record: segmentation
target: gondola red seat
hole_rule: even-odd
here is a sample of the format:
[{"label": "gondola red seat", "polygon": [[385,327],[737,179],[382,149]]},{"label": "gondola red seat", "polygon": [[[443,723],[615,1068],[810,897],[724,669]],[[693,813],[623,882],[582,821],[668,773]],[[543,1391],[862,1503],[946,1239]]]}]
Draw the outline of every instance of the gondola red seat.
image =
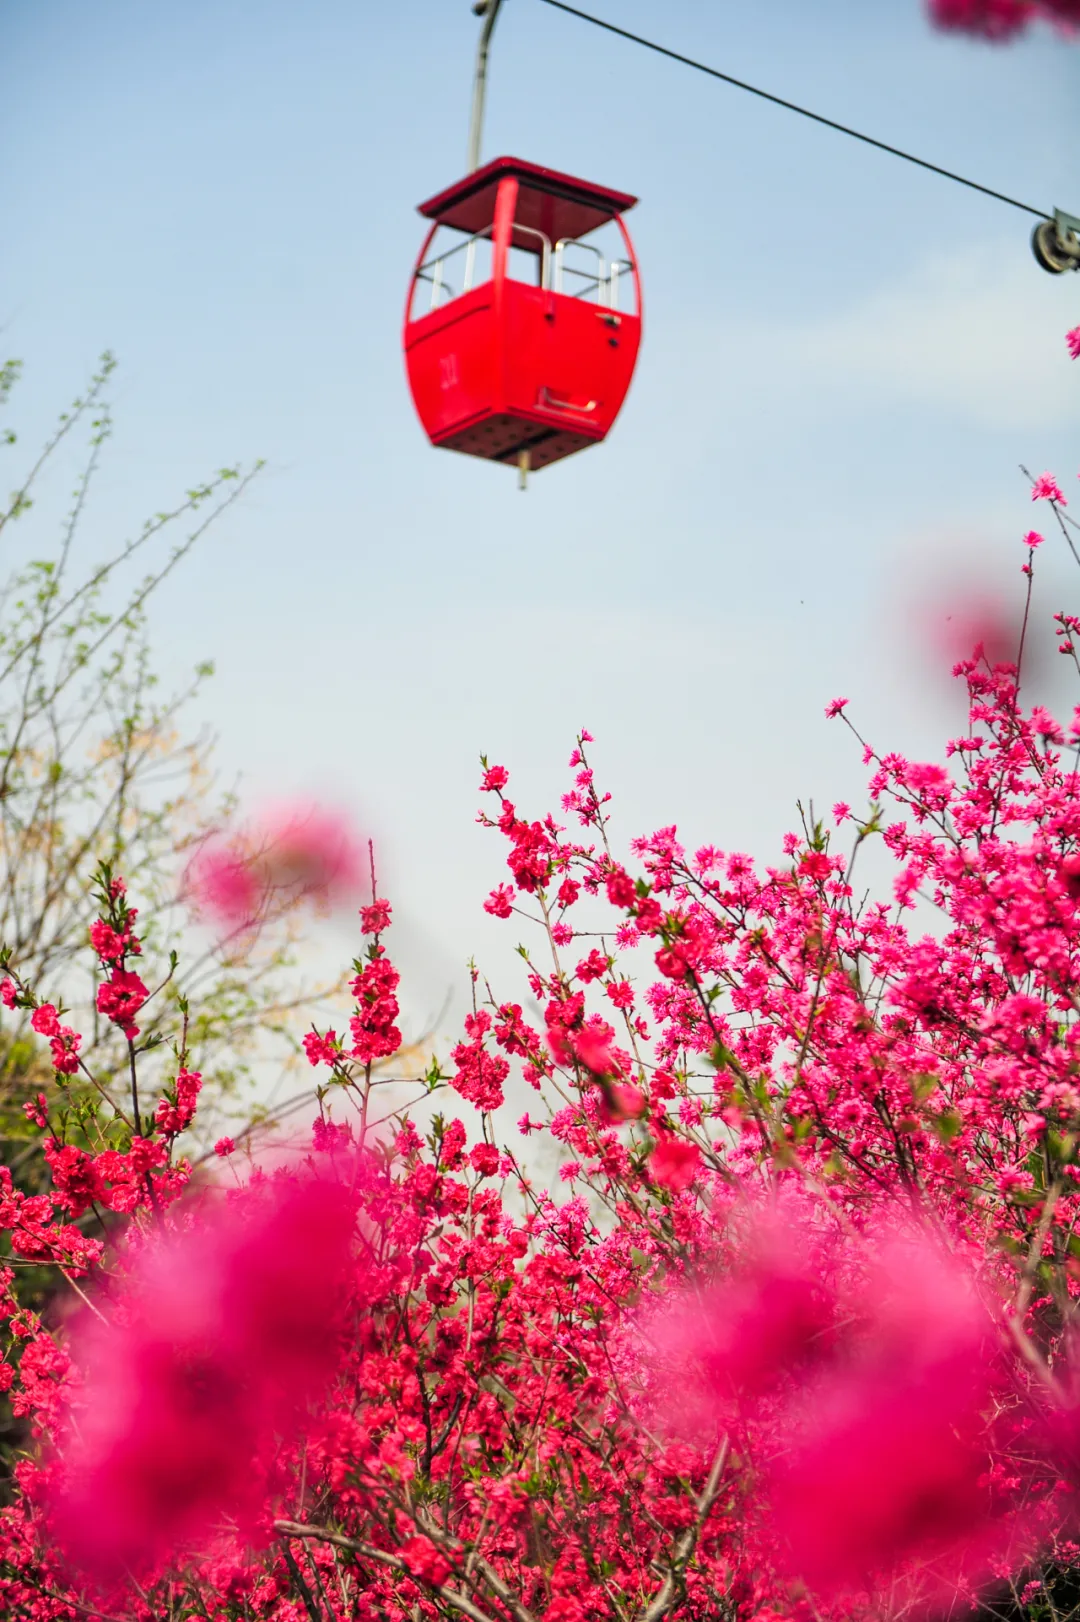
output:
[{"label": "gondola red seat", "polygon": [[[641,335],[641,289],[636,257],[622,216],[637,199],[512,157],[497,158],[421,205],[418,212],[433,222],[414,268],[405,315],[404,344],[410,388],[422,423],[432,444],[534,471],[605,438],[623,404],[635,366]],[[618,257],[609,257],[586,238],[612,224],[622,238]],[[456,234],[457,240],[435,253],[431,247],[442,228]],[[490,258],[490,269],[477,276],[478,261]],[[511,273],[517,264],[524,265],[528,281]]]}]

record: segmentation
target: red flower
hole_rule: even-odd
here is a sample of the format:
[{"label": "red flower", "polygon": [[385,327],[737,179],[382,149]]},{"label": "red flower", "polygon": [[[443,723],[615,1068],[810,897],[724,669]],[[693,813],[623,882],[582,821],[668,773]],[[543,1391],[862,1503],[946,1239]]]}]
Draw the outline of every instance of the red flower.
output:
[{"label": "red flower", "polygon": [[1043,473],[1033,482],[1031,496],[1032,500],[1046,499],[1059,505],[1066,506],[1067,502],[1056,479],[1050,473]]},{"label": "red flower", "polygon": [[402,1557],[408,1570],[416,1577],[434,1587],[442,1585],[451,1574],[452,1567],[430,1539],[423,1535],[416,1535],[406,1540],[402,1547]]},{"label": "red flower", "polygon": [[620,869],[608,876],[606,883],[606,889],[609,901],[615,906],[625,909],[632,907],[637,900],[637,892],[633,881],[624,870]]},{"label": "red flower", "polygon": [[43,1003],[32,1012],[30,1022],[32,1029],[39,1034],[48,1037],[58,1036],[61,1028],[56,1009],[51,1003]]},{"label": "red flower", "polygon": [[313,1067],[322,1064],[332,1067],[340,1060],[341,1053],[336,1032],[332,1029],[321,1035],[315,1031],[307,1033],[302,1039],[302,1045],[309,1062]]},{"label": "red flower", "polygon": [[194,1116],[202,1083],[201,1074],[181,1069],[168,1095],[160,1101],[155,1112],[155,1121],[166,1135],[175,1136],[187,1128]]},{"label": "red flower", "polygon": [[688,966],[683,956],[671,947],[665,947],[657,951],[655,960],[658,969],[665,977],[677,981],[685,979],[688,971]]},{"label": "red flower", "polygon": [[1059,869],[1059,876],[1070,897],[1074,900],[1080,900],[1080,854],[1074,854],[1064,859]]},{"label": "red flower", "polygon": [[510,885],[502,884],[497,887],[488,896],[483,905],[485,912],[502,919],[509,918],[512,913],[515,892]]},{"label": "red flower", "polygon": [[99,958],[106,963],[118,960],[128,951],[134,949],[136,953],[140,950],[138,943],[133,942],[129,930],[119,933],[103,920],[99,918],[94,921],[90,929],[90,940]]},{"label": "red flower", "polygon": [[678,1138],[670,1137],[661,1140],[653,1150],[649,1158],[649,1172],[654,1183],[673,1192],[681,1192],[692,1184],[700,1170],[701,1158],[699,1148]]},{"label": "red flower", "polygon": [[482,1178],[493,1176],[498,1170],[500,1158],[500,1152],[496,1146],[482,1141],[473,1147],[468,1157],[472,1166]]},{"label": "red flower", "polygon": [[353,1218],[343,1190],[332,1182],[309,1178],[255,1192],[217,1211],[213,1224],[197,1220],[169,1239],[146,1246],[115,1303],[115,1317],[83,1320],[75,1351],[85,1374],[86,1403],[53,1494],[53,1525],[70,1559],[88,1573],[111,1579],[128,1567],[140,1570],[228,1514],[250,1523],[258,1505],[262,1464],[271,1457],[276,1433],[295,1424],[302,1405],[327,1379],[338,1357],[337,1326]]},{"label": "red flower", "polygon": [[109,980],[98,987],[96,1003],[97,1009],[113,1023],[131,1040],[138,1036],[140,1030],[134,1023],[134,1017],[145,1003],[150,993],[137,974],[126,970],[114,969]]},{"label": "red flower", "polygon": [[50,1039],[50,1052],[54,1070],[60,1075],[73,1075],[78,1072],[79,1064],[78,1049],[83,1038],[67,1026],[61,1026],[57,1034]]},{"label": "red flower", "polygon": [[390,927],[391,919],[391,905],[386,899],[377,899],[369,905],[360,908],[361,929],[364,934],[378,934]]},{"label": "red flower", "polygon": [[864,1356],[847,1360],[813,1395],[801,1437],[773,1474],[772,1498],[777,1524],[789,1548],[791,1568],[822,1593],[864,1586],[868,1579],[893,1580],[908,1571],[925,1601],[941,1597],[929,1588],[933,1560],[940,1557],[945,1574],[939,1581],[948,1593],[964,1578],[977,1580],[989,1570],[995,1554],[1008,1545],[1011,1522],[996,1511],[987,1476],[987,1444],[984,1415],[991,1408],[994,1383],[992,1352],[974,1303],[965,1298],[962,1281],[913,1257],[897,1258],[899,1300],[876,1305]]}]

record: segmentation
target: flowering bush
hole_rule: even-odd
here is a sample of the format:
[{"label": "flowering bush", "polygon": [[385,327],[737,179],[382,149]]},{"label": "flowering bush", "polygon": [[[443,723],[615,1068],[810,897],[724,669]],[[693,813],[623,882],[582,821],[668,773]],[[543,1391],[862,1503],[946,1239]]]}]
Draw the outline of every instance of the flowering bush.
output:
[{"label": "flowering bush", "polygon": [[[1080,788],[1073,763],[1080,725],[1022,705],[1018,669],[976,651],[956,668],[969,693],[969,726],[931,763],[861,747],[870,776],[870,809],[802,823],[770,868],[711,846],[687,853],[669,826],[617,853],[582,733],[559,820],[518,814],[507,769],[483,763],[484,822],[505,842],[507,874],[486,907],[529,933],[520,1003],[480,990],[446,1066],[433,1061],[420,1090],[444,1111],[377,1113],[381,1069],[401,1044],[389,903],[373,892],[363,909],[348,1034],[313,1029],[304,1043],[321,1098],[308,1159],[240,1181],[223,1138],[216,1181],[198,1183],[176,1146],[200,1106],[182,1018],[172,1038],[171,1081],[156,1098],[142,1096],[143,1031],[161,989],[121,878],[102,869],[89,947],[98,962],[97,1007],[127,1048],[130,1098],[107,1103],[62,1007],[41,1002],[5,952],[0,1001],[49,1042],[58,1101],[27,1105],[52,1175],[47,1193],[25,1196],[0,1169],[6,1337],[0,1380],[35,1436],[0,1524],[0,1610],[44,1622],[94,1615],[295,1622],[398,1615],[556,1622],[924,1614],[1001,1589],[1035,1614],[1079,1553],[1080,1391],[1073,1331],[1080,1275]],[[559,1147],[563,1193],[538,1189],[493,1117],[519,1078],[535,1097],[518,1129]],[[55,1269],[68,1291],[48,1322],[19,1302],[16,1272],[30,1263]],[[892,889],[871,900],[855,888],[860,854],[874,840],[894,864]],[[1061,530],[1071,529],[1059,483],[1045,475],[1033,490]],[[1059,615],[1059,648],[1076,665],[1078,620]],[[1040,536],[1024,536],[1028,594]],[[846,699],[827,712],[850,727]]]}]

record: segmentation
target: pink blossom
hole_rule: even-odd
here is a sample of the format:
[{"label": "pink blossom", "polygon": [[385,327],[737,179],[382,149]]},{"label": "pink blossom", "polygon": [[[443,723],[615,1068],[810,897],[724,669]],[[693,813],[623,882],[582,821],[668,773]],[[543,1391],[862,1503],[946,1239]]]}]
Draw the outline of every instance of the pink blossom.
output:
[{"label": "pink blossom", "polygon": [[[965,1280],[925,1250],[885,1246],[873,1293],[864,1301],[861,1331],[847,1354],[798,1401],[792,1444],[774,1468],[770,1491],[774,1515],[793,1570],[823,1595],[919,1572],[915,1595],[924,1601],[954,1590],[961,1578],[978,1579],[1007,1546],[1014,1526],[994,1502],[986,1477],[986,1429],[999,1376],[988,1324]],[[931,1562],[943,1560],[942,1574],[935,1576]]]},{"label": "pink blossom", "polygon": [[554,1055],[565,1063],[572,1059],[594,1076],[619,1075],[621,1066],[611,1047],[614,1032],[611,1027],[602,1022],[590,1023],[563,1038],[556,1027],[548,1034]]},{"label": "pink blossom", "polygon": [[261,899],[261,891],[253,866],[238,847],[218,841],[209,841],[188,868],[188,883],[201,908],[228,924],[250,923],[257,913]]},{"label": "pink blossom", "polygon": [[50,1003],[43,1003],[32,1012],[30,1021],[31,1027],[37,1033],[47,1037],[53,1037],[59,1034],[60,1026],[56,1008]]},{"label": "pink blossom", "polygon": [[[90,930],[91,943],[100,959],[107,964],[123,957],[128,950],[136,954],[141,952],[140,943],[133,939],[129,928],[119,932],[99,917],[92,924]],[[132,909],[128,915],[131,919],[135,918],[135,913]]]},{"label": "pink blossom", "polygon": [[611,1089],[611,1096],[609,1111],[614,1120],[631,1120],[644,1118],[648,1110],[648,1101],[643,1091],[638,1087],[631,1084],[614,1084]]},{"label": "pink blossom", "polygon": [[689,971],[689,966],[684,956],[677,948],[665,947],[657,951],[655,958],[656,965],[662,975],[672,980],[680,981],[686,978]]},{"label": "pink blossom", "polygon": [[633,906],[638,900],[636,886],[625,870],[619,869],[609,875],[606,881],[606,892],[609,900],[614,906],[625,909]]},{"label": "pink blossom", "polygon": [[230,928],[254,923],[268,903],[313,898],[323,903],[342,899],[359,887],[363,865],[363,848],[344,817],[319,807],[287,807],[266,813],[232,837],[218,836],[207,841],[188,867],[187,884],[199,907]]},{"label": "pink blossom", "polygon": [[322,1064],[332,1067],[339,1061],[341,1054],[337,1033],[332,1029],[321,1035],[316,1031],[307,1033],[302,1039],[302,1045],[309,1062],[313,1067]]},{"label": "pink blossom", "polygon": [[48,1104],[45,1094],[39,1092],[34,1099],[26,1102],[23,1106],[24,1113],[29,1121],[43,1130],[48,1127]]},{"label": "pink blossom", "polygon": [[0,983],[0,1000],[6,1008],[13,1009],[16,1005],[16,999],[18,995],[17,987],[9,976]]},{"label": "pink blossom", "polygon": [[1062,506],[1068,505],[1056,479],[1050,473],[1043,473],[1032,483],[1031,500],[1047,499]]},{"label": "pink blossom", "polygon": [[760,1231],[742,1246],[745,1253],[732,1275],[715,1283],[680,1289],[658,1315],[650,1310],[644,1326],[654,1374],[663,1393],[663,1425],[688,1436],[729,1424],[736,1414],[749,1417],[757,1403],[784,1382],[802,1381],[795,1389],[801,1394],[807,1379],[827,1360],[834,1346],[836,1321],[842,1317],[834,1292],[799,1253],[798,1236]]},{"label": "pink blossom", "polygon": [[934,24],[942,29],[969,32],[997,41],[1005,40],[1023,31],[1037,11],[1032,0],[928,0],[929,13]]},{"label": "pink blossom", "polygon": [[390,927],[392,910],[390,902],[380,897],[360,910],[361,929],[364,934],[379,934]]},{"label": "pink blossom", "polygon": [[214,1143],[214,1153],[218,1156],[223,1158],[231,1155],[235,1150],[235,1142],[231,1137],[223,1136]]},{"label": "pink blossom", "polygon": [[973,1411],[971,1369],[956,1364],[917,1376],[860,1378],[816,1407],[816,1427],[775,1479],[773,1494],[778,1523],[790,1549],[793,1569],[821,1592],[863,1583],[868,1575],[892,1572],[910,1557],[946,1556],[954,1563],[973,1539],[983,1541],[991,1519],[990,1495],[983,1482],[985,1461],[977,1446],[977,1411]]},{"label": "pink blossom", "polygon": [[351,1134],[347,1123],[336,1123],[320,1115],[312,1124],[312,1143],[315,1150],[321,1154],[335,1154],[346,1149],[351,1142]]},{"label": "pink blossom", "polygon": [[684,1190],[692,1184],[700,1170],[701,1158],[699,1149],[694,1145],[674,1137],[667,1137],[657,1143],[649,1158],[649,1173],[654,1183],[674,1193]]},{"label": "pink blossom", "polygon": [[350,1019],[351,1048],[350,1055],[364,1065],[392,1056],[401,1046],[401,1032],[395,1022],[399,1013],[399,1002],[396,994],[400,977],[381,946],[377,944],[369,948],[369,960],[351,983],[351,989],[356,999],[356,1012]]},{"label": "pink blossom", "polygon": [[1044,537],[1038,532],[1031,530],[1024,535],[1024,543],[1028,548],[1033,550],[1044,543]]},{"label": "pink blossom", "polygon": [[827,706],[825,712],[826,718],[831,719],[840,715],[849,702],[848,698],[840,697],[832,700]]},{"label": "pink blossom", "polygon": [[579,962],[575,969],[575,975],[578,980],[585,983],[601,978],[607,971],[610,960],[597,949],[593,949],[586,958]]},{"label": "pink blossom", "polygon": [[128,1273],[107,1320],[83,1318],[72,1349],[86,1379],[78,1430],[72,1435],[53,1489],[53,1523],[68,1558],[89,1574],[110,1579],[125,1567],[141,1570],[206,1531],[221,1514],[249,1517],[256,1507],[262,1461],[276,1429],[287,1422],[332,1369],[337,1353],[337,1311],[353,1220],[341,1187],[308,1177],[261,1189],[210,1214],[208,1208],[168,1238],[148,1244]]},{"label": "pink blossom", "polygon": [[1066,342],[1070,356],[1074,359],[1080,359],[1080,325],[1066,333]]},{"label": "pink blossom", "polygon": [[1080,0],[928,0],[928,8],[932,21],[941,28],[966,32],[997,42],[1005,41],[1024,31],[1032,21],[1042,18],[1068,37],[1074,34],[1080,22]]},{"label": "pink blossom", "polygon": [[469,1161],[473,1168],[483,1178],[492,1176],[499,1170],[500,1153],[498,1147],[484,1142],[475,1145],[469,1154]]},{"label": "pink blossom", "polygon": [[155,1111],[155,1120],[162,1131],[168,1136],[176,1136],[190,1125],[195,1113],[202,1084],[201,1074],[181,1069],[167,1096],[160,1100]]},{"label": "pink blossom", "polygon": [[69,1076],[77,1073],[80,1065],[78,1050],[82,1039],[80,1035],[67,1026],[61,1026],[59,1032],[50,1039],[50,1055],[54,1070],[59,1074]]},{"label": "pink blossom", "polygon": [[515,893],[511,885],[503,884],[496,887],[489,895],[483,905],[485,912],[502,919],[509,918],[512,913]]},{"label": "pink blossom", "polygon": [[1071,898],[1075,900],[1080,900],[1080,854],[1073,854],[1063,860],[1059,869],[1059,875],[1064,886]]},{"label": "pink blossom", "polygon": [[978,581],[966,580],[953,587],[946,599],[932,606],[929,612],[929,631],[951,668],[972,659],[985,662],[991,667],[1015,664],[1020,642],[1022,616],[1016,605],[989,592]]},{"label": "pink blossom", "polygon": [[451,1052],[456,1069],[450,1083],[461,1095],[482,1111],[491,1111],[499,1108],[503,1101],[503,1084],[509,1072],[509,1065],[501,1056],[490,1054],[484,1042],[491,1025],[490,1015],[483,1011],[477,1015],[467,1016],[465,1021],[466,1035],[471,1039],[458,1044]]},{"label": "pink blossom", "polygon": [[363,847],[345,816],[318,806],[283,807],[266,814],[261,821],[262,848],[259,853],[259,861],[267,883],[277,889],[299,889],[303,894],[338,895],[356,888],[362,876]]},{"label": "pink blossom", "polygon": [[97,1009],[119,1028],[130,1041],[139,1035],[139,1029],[134,1023],[134,1017],[145,1003],[149,995],[148,989],[137,974],[126,970],[114,969],[108,981],[98,986],[96,1001]]},{"label": "pink blossom", "polygon": [[437,1588],[448,1580],[452,1567],[428,1536],[418,1534],[407,1539],[402,1546],[402,1557],[408,1570],[424,1583]]}]

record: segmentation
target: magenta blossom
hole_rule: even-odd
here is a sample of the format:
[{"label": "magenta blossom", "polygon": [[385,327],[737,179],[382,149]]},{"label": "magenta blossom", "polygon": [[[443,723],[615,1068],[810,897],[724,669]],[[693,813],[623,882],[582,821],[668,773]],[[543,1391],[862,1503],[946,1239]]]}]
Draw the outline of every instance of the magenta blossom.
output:
[{"label": "magenta blossom", "polygon": [[700,1170],[701,1159],[700,1152],[696,1146],[676,1137],[665,1137],[659,1141],[650,1156],[648,1162],[649,1174],[656,1185],[675,1193],[681,1192],[691,1186]]},{"label": "magenta blossom", "polygon": [[1045,499],[1063,506],[1068,505],[1058,482],[1051,473],[1043,473],[1032,483],[1031,500]]},{"label": "magenta blossom", "polygon": [[222,1205],[204,1208],[166,1239],[150,1238],[114,1298],[100,1303],[108,1318],[83,1319],[72,1350],[85,1379],[77,1426],[54,1473],[52,1516],[59,1542],[73,1565],[99,1580],[112,1581],[126,1568],[144,1571],[194,1538],[203,1537],[223,1514],[246,1523],[255,1514],[275,1436],[292,1429],[301,1408],[331,1374],[338,1354],[340,1307],[352,1233],[352,1210],[339,1184],[306,1176],[258,1186]]},{"label": "magenta blossom", "polygon": [[244,927],[257,922],[269,904],[311,898],[323,904],[346,899],[358,890],[363,870],[363,847],[345,818],[319,807],[287,807],[268,813],[233,836],[215,836],[205,842],[189,866],[186,883],[199,908],[227,927]]},{"label": "magenta blossom", "polygon": [[1003,41],[1022,33],[1034,20],[1042,18],[1067,33],[1080,24],[1080,0],[928,0],[929,13],[934,24],[942,29],[970,33],[994,41]]},{"label": "magenta blossom", "polygon": [[863,1588],[876,1580],[908,1584],[908,1602],[917,1609],[955,1594],[958,1585],[983,1579],[1017,1536],[1017,1523],[1008,1506],[995,1500],[987,1473],[988,1435],[1001,1380],[989,1317],[963,1279],[923,1247],[887,1247],[870,1291],[851,1303],[855,1330],[821,1378],[809,1384],[792,1408],[790,1430],[773,1471],[770,1494],[774,1516],[792,1571],[822,1595]]},{"label": "magenta blossom", "polygon": [[831,1349],[836,1311],[835,1295],[800,1254],[797,1235],[789,1246],[762,1230],[753,1235],[749,1248],[755,1259],[732,1276],[700,1288],[681,1288],[672,1305],[646,1327],[648,1339],[658,1355],[657,1371],[663,1368],[664,1423],[692,1434],[728,1424],[736,1413],[748,1414],[762,1398],[774,1392],[782,1382],[804,1377]]}]

